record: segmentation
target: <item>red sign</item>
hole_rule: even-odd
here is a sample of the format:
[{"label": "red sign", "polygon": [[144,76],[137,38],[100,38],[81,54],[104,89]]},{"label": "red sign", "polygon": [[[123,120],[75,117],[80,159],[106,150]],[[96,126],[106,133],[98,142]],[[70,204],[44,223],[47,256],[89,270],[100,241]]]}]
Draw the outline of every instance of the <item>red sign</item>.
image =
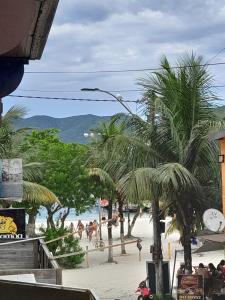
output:
[{"label": "red sign", "polygon": [[177,298],[179,300],[203,300],[204,298],[203,281],[203,277],[200,275],[179,275],[178,278]]}]

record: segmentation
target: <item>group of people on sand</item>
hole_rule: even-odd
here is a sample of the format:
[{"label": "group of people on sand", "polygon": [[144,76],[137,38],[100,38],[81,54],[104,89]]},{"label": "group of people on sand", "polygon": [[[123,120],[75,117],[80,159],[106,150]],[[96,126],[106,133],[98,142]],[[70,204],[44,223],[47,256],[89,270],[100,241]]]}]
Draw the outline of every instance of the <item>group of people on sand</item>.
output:
[{"label": "group of people on sand", "polygon": [[[217,267],[212,263],[209,263],[206,267],[203,263],[199,263],[198,267],[194,267],[193,275],[194,274],[203,276],[204,284],[204,288],[205,296],[210,296],[211,291],[214,287],[214,282],[217,281],[221,282],[221,286],[225,288],[225,260],[221,260]],[[180,275],[186,274],[185,268],[185,264],[181,263],[179,268],[177,272],[177,276]]]},{"label": "group of people on sand", "polygon": [[91,221],[84,226],[84,225],[81,220],[78,220],[77,229],[78,234],[80,239],[82,239],[83,233],[84,229],[85,230],[87,238],[91,243],[93,235],[95,232],[95,236],[97,236],[97,231],[98,225],[97,220]]}]

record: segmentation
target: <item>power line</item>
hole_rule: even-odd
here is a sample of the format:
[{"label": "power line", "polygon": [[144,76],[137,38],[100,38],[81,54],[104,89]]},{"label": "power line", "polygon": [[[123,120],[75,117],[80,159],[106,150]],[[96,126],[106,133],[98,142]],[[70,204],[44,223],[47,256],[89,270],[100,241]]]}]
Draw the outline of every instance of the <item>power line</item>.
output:
[{"label": "power line", "polygon": [[[76,101],[97,102],[117,102],[117,100],[111,99],[99,99],[81,98],[76,98],[58,97],[38,96],[22,95],[16,95],[12,94],[14,95],[10,95],[7,97],[20,98],[34,99],[49,100],[54,100],[71,101]],[[121,100],[122,102],[129,103],[139,103],[139,101],[137,100]],[[217,98],[213,99],[208,99],[208,101],[225,101],[225,99],[221,98]]]},{"label": "power line", "polygon": [[[49,90],[31,89],[18,89],[18,91],[29,92],[36,92],[57,93],[81,93],[81,90]],[[143,92],[143,89],[125,89],[123,90],[109,90],[109,92],[114,93],[134,92]],[[225,87],[225,85],[213,85],[210,87],[221,88]]]},{"label": "power line", "polygon": [[[24,73],[31,74],[88,74],[107,73],[121,73],[136,72],[155,71],[166,70],[162,67],[159,67],[155,68],[148,68],[132,69],[112,70],[106,70],[86,71],[27,71]],[[178,66],[173,66],[169,68],[171,69],[177,69],[188,68],[197,67],[214,66],[225,65],[225,62],[217,62],[215,63],[198,64],[194,65]]]},{"label": "power line", "polygon": [[221,53],[225,50],[225,47],[222,48],[213,56],[208,60],[207,60],[206,64],[213,60]]},{"label": "power line", "polygon": [[[16,95],[9,95],[9,97],[19,98],[36,99],[54,100],[72,101],[79,101],[96,102],[117,102],[116,100],[112,99],[97,99],[79,98],[56,97],[52,97],[44,96],[46,97],[38,96],[34,96]],[[122,102],[133,103],[137,103],[137,101],[133,100],[122,100]]]},{"label": "power line", "polygon": [[[81,90],[47,90],[31,89],[18,89],[19,91],[30,92],[39,92],[60,93],[81,93]],[[109,90],[109,92],[114,93],[118,93],[129,92],[144,91],[141,89],[126,89],[128,90],[124,89],[126,90]]]}]

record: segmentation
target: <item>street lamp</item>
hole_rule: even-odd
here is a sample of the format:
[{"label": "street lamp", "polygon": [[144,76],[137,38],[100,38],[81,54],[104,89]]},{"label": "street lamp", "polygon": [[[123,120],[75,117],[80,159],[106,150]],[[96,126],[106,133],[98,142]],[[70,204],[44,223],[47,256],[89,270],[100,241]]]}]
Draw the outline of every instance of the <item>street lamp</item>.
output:
[{"label": "street lamp", "polygon": [[133,116],[137,116],[129,109],[130,108],[126,106],[122,100],[122,98],[117,96],[116,96],[110,92],[108,91],[97,88],[82,88],[81,91],[90,92],[100,92],[105,93],[111,96],[119,102],[129,113],[130,114]]}]

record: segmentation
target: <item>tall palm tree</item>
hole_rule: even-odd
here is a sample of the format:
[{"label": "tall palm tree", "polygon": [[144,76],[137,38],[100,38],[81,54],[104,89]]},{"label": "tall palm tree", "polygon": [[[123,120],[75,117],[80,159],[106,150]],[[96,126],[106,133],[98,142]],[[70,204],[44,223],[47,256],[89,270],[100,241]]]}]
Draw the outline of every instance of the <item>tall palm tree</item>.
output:
[{"label": "tall palm tree", "polygon": [[[98,178],[96,179],[107,188],[108,194],[107,193],[109,203],[108,208],[108,220],[110,220],[107,225],[108,229],[108,242],[109,246],[112,246],[113,244],[112,229],[112,211],[113,201],[115,197],[116,187],[115,189],[115,184],[109,174],[102,169],[98,168],[93,168],[89,170],[89,175],[94,178]],[[108,262],[111,263],[113,262],[113,249],[114,248],[110,247],[108,249]]]},{"label": "tall palm tree", "polygon": [[[201,58],[191,54],[178,61],[176,69],[172,68],[165,57],[161,62],[161,70],[138,82],[144,87],[145,95],[143,105],[146,115],[150,116],[146,122],[135,116],[128,123],[133,136],[124,138],[113,137],[105,148],[111,149],[109,162],[114,162],[108,168],[114,172],[114,176],[118,176],[126,170],[127,175],[121,179],[120,184],[121,191],[128,197],[132,197],[140,200],[151,200],[154,208],[153,220],[155,225],[155,232],[157,236],[155,240],[157,259],[160,265],[161,257],[159,223],[159,200],[164,200],[166,206],[172,208],[176,212],[177,222],[182,226],[183,234],[184,258],[186,269],[191,272],[192,263],[191,252],[191,235],[197,225],[201,223],[201,212],[208,204],[208,191],[213,183],[215,189],[218,185],[218,167],[216,163],[217,149],[217,144],[209,139],[209,132],[225,126],[222,122],[218,122],[213,114],[210,101],[216,98],[211,87],[213,82]],[[158,292],[161,293],[162,282],[159,282]]]},{"label": "tall palm tree", "polygon": [[[109,142],[115,138],[115,137],[120,138],[125,137],[126,124],[127,118],[123,116],[121,121],[121,115],[118,114],[112,117],[109,122],[102,123],[96,128],[91,131],[95,133],[95,137],[90,146],[90,156],[89,163],[95,170],[94,174],[98,170],[96,174],[103,182],[110,181],[105,179],[107,178],[110,179],[113,186],[111,184],[111,190],[113,190],[114,195],[114,199],[109,200],[111,201],[115,199],[117,200],[119,205],[120,225],[120,233],[121,243],[123,244],[124,240],[124,220],[123,211],[124,199],[116,188],[116,184],[119,178],[114,176],[114,172],[111,172],[108,168],[112,162],[108,161],[108,157],[112,150],[108,145],[111,143]],[[112,202],[110,202],[109,208],[109,219],[113,218],[112,217]],[[111,222],[108,224],[109,228],[108,235],[109,233],[109,241],[112,234],[111,228],[112,226]],[[121,246],[121,254],[126,254],[125,245],[122,245]],[[105,174],[105,176],[102,175]]]}]

